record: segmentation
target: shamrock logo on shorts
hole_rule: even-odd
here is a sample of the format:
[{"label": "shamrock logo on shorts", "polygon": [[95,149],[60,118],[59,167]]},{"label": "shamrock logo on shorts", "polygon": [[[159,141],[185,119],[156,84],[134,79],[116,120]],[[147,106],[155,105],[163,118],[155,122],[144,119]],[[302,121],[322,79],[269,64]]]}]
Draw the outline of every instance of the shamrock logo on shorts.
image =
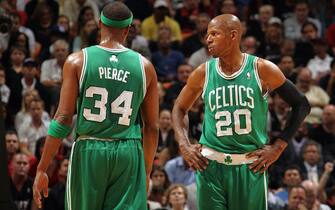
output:
[{"label": "shamrock logo on shorts", "polygon": [[226,155],[225,159],[224,160],[225,163],[227,164],[231,164],[232,163],[232,159],[230,155]]}]

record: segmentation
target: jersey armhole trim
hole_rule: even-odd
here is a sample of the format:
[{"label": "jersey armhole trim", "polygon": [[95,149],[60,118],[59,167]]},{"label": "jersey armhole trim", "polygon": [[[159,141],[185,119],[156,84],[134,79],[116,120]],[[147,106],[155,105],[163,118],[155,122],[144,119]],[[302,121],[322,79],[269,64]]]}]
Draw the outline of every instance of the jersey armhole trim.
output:
[{"label": "jersey armhole trim", "polygon": [[143,60],[144,59],[142,55],[140,54],[139,53],[139,57],[141,68],[142,73],[143,85],[143,100],[145,97],[147,89],[146,84],[146,77],[144,65]]},{"label": "jersey armhole trim", "polygon": [[204,98],[204,97],[207,87],[208,83],[209,71],[209,62],[208,60],[205,64],[205,83],[204,83],[202,95],[201,96],[203,100]]},{"label": "jersey armhole trim", "polygon": [[85,49],[81,50],[83,51],[83,65],[81,70],[81,74],[79,82],[79,85],[80,89],[79,90],[81,91],[83,83],[84,78],[86,73],[87,65],[87,50]]},{"label": "jersey armhole trim", "polygon": [[257,61],[259,60],[256,56],[253,63],[254,69],[255,77],[258,85],[261,92],[262,95],[262,86],[258,72]]}]

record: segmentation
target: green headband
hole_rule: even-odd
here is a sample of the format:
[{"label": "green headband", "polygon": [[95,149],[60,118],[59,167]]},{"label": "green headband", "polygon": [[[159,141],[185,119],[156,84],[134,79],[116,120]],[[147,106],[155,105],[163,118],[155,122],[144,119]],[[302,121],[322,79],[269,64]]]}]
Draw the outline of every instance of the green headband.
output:
[{"label": "green headband", "polygon": [[123,20],[114,20],[110,19],[105,16],[104,15],[102,11],[101,13],[101,17],[100,15],[101,22],[105,25],[116,28],[123,28],[127,27],[131,24],[133,19],[133,15],[131,14],[132,15],[128,18]]}]

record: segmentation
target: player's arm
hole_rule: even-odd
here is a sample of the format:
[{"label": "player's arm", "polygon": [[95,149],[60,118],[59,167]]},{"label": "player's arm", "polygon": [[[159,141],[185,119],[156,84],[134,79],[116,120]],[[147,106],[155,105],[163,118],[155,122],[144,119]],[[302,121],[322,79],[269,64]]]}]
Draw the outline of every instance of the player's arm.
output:
[{"label": "player's arm", "polygon": [[[57,132],[65,133],[65,131],[69,132],[72,121],[72,117],[75,110],[76,105],[76,101],[78,93],[78,86],[79,76],[81,69],[83,57],[82,52],[78,52],[70,55],[64,64],[63,71],[63,80],[60,97],[59,105],[53,121],[50,125],[44,148],[41,159],[38,165],[36,175],[35,182],[33,187],[34,193],[34,199],[38,207],[41,208],[41,192],[43,191],[44,196],[47,197],[48,187],[48,179],[46,173],[45,173],[50,163],[56,154],[61,143],[62,138],[58,137],[57,139]],[[55,128],[54,132],[50,132],[52,129],[52,125],[54,130]]]},{"label": "player's arm", "polygon": [[189,140],[188,135],[188,127],[187,116],[188,112],[194,103],[202,93],[205,80],[205,64],[202,64],[192,72],[186,84],[180,93],[178,97],[175,102],[172,114],[174,133],[175,131],[175,137],[179,145],[179,148],[184,158],[190,167],[196,170],[201,170],[205,169],[208,163],[207,159],[202,156],[200,152],[202,146],[198,144],[192,145]]},{"label": "player's arm", "polygon": [[153,162],[157,148],[158,142],[158,124],[159,102],[158,89],[157,82],[157,78],[155,70],[152,64],[148,60],[143,57],[144,67],[145,65],[146,81],[146,88],[147,86],[146,94],[141,106],[141,114],[143,122],[143,146],[145,162],[145,166],[147,178],[147,182],[150,175],[152,168]]},{"label": "player's arm", "polygon": [[[291,108],[291,112],[290,117],[286,122],[285,126],[279,137],[274,142],[270,147],[265,146],[263,150],[254,153],[255,156],[260,156],[260,158],[252,164],[251,163],[251,168],[254,168],[256,172],[262,168],[262,173],[274,162],[277,160],[286,147],[289,141],[294,135],[303,121],[310,111],[310,106],[306,98],[303,93],[298,90],[294,84],[287,79],[276,65],[269,61],[263,59],[259,59],[257,66],[263,89],[276,92],[285,102],[289,104]],[[266,156],[267,152],[263,153],[264,157],[260,153],[268,149],[269,149],[268,157]]]}]

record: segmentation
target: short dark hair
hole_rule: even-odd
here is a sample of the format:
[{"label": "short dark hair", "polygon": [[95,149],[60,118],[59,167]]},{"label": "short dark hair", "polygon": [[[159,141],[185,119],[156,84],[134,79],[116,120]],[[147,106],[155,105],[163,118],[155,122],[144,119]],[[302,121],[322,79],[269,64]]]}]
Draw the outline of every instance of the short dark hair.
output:
[{"label": "short dark hair", "polygon": [[102,10],[105,17],[106,17],[113,20],[123,20],[127,19],[132,16],[132,12],[131,11],[124,3],[117,1],[109,3],[108,3],[104,6]]},{"label": "short dark hair", "polygon": [[301,170],[299,166],[292,164],[293,165],[288,165],[284,170],[282,176],[283,177],[284,177],[286,172],[289,170],[296,170],[300,173],[299,174],[301,178]]},{"label": "short dark hair", "polygon": [[7,135],[14,135],[18,136],[18,134],[16,130],[14,129],[9,129],[11,130],[7,130],[5,133],[5,137]]},{"label": "short dark hair", "polygon": [[314,31],[318,31],[318,29],[316,25],[317,24],[315,24],[312,22],[308,21],[304,23],[301,28],[301,32],[302,34],[305,27],[310,25],[311,26],[316,30]]}]

